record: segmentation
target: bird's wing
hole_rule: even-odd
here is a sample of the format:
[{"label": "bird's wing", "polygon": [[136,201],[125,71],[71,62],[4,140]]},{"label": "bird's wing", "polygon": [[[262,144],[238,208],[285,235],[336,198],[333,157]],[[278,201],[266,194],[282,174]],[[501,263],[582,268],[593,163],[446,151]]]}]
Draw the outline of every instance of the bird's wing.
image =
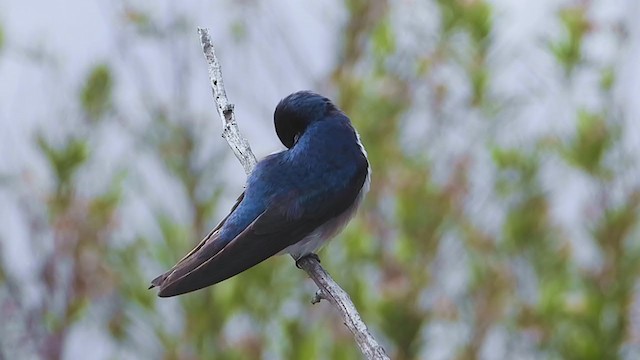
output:
[{"label": "bird's wing", "polygon": [[222,247],[214,240],[206,243],[178,264],[174,268],[159,284],[160,288],[159,296],[166,297],[178,295],[203,288],[217,283],[235,275],[261,262],[283,250],[288,246],[300,240],[323,222],[321,218],[307,217],[288,218],[286,211],[280,206],[268,208],[253,221],[250,225],[231,241]]},{"label": "bird's wing", "polygon": [[[244,198],[245,193],[243,192],[238,198],[228,215],[215,227],[203,239],[198,245],[181,259],[169,270],[152,280],[149,289],[157,286],[161,286],[168,276],[185,263],[186,260],[199,251],[203,249],[202,255],[209,254],[212,256],[222,248],[224,244],[216,241],[220,230],[229,217],[233,213]],[[203,248],[205,245],[209,245],[205,253]]]},{"label": "bird's wing", "polygon": [[214,240],[206,242],[179,263],[156,285],[160,286],[159,296],[166,297],[178,295],[196,290],[215,284],[235,275],[263,261],[302,239],[323,223],[345,210],[353,203],[364,180],[359,177],[353,181],[353,186],[347,186],[342,190],[325,196],[321,205],[307,211],[302,203],[305,197],[294,193],[275,201],[244,230],[231,241],[221,246]]},{"label": "bird's wing", "polygon": [[[160,287],[159,296],[164,297],[174,296],[197,290],[215,284],[231,277],[263,261],[302,239],[323,223],[342,213],[353,204],[361,190],[367,175],[366,158],[363,164],[340,186],[327,188],[323,186],[302,189],[294,188],[272,200],[265,210],[259,215],[240,233],[230,241],[217,241],[222,227],[226,219],[215,229],[192,251],[169,271],[154,280],[151,284]],[[241,195],[239,202],[244,199]]]}]

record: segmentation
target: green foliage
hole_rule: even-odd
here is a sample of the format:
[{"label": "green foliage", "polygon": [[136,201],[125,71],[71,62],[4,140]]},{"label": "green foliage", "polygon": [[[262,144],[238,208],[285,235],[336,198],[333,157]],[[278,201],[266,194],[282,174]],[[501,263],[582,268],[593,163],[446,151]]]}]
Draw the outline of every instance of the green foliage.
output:
[{"label": "green foliage", "polygon": [[393,53],[396,47],[395,44],[395,36],[393,32],[392,25],[390,19],[385,19],[378,24],[374,29],[372,33],[373,49],[376,55],[376,58],[383,59]]},{"label": "green foliage", "polygon": [[489,84],[490,76],[488,69],[485,62],[493,24],[492,17],[492,9],[490,4],[483,0],[466,1],[462,0],[438,0],[437,3],[439,7],[442,21],[442,34],[444,39],[443,44],[455,34],[462,33],[468,35],[471,40],[471,51],[467,52],[465,56],[469,60],[463,65],[466,69],[469,76],[472,97],[471,101],[474,106],[479,106],[483,104]]},{"label": "green foliage", "polygon": [[[60,358],[66,336],[75,325],[86,317],[94,303],[113,290],[112,275],[104,260],[109,254],[108,249],[113,230],[113,220],[120,206],[122,177],[112,179],[110,187],[102,193],[88,197],[79,191],[76,176],[90,161],[90,145],[86,138],[69,135],[64,143],[53,145],[41,134],[36,137],[36,145],[49,166],[55,186],[51,191],[37,191],[46,201],[41,202],[37,213],[27,213],[33,221],[43,223],[30,229],[28,246],[34,248],[42,262],[34,276],[37,285],[42,287],[45,296],[38,301],[36,305],[24,307],[19,280],[13,274],[6,276],[4,285],[10,288],[18,309],[29,319],[39,319],[38,327],[32,335],[36,341],[47,345],[35,350],[44,357]],[[53,244],[42,243],[42,239],[52,239]],[[39,215],[41,210],[49,216],[43,219]],[[4,273],[4,264],[0,264],[0,273]]]},{"label": "green foliage", "polygon": [[94,121],[99,119],[104,116],[111,105],[113,94],[113,76],[109,67],[105,64],[99,64],[92,69],[88,75],[80,94],[82,108],[89,118]]},{"label": "green foliage", "polygon": [[0,51],[1,53],[5,44],[5,37],[3,29],[1,25],[0,26]]},{"label": "green foliage", "polygon": [[567,161],[582,170],[594,175],[603,175],[607,173],[607,167],[603,162],[606,152],[610,149],[616,138],[616,134],[607,123],[603,115],[591,113],[582,110],[578,112],[577,130],[576,135],[564,149],[563,154]]},{"label": "green foliage", "polygon": [[416,165],[416,172],[408,173],[403,178],[401,187],[404,191],[398,192],[396,216],[406,240],[416,243],[411,247],[412,251],[406,255],[414,256],[415,252],[426,254],[433,252],[443,231],[451,211],[450,207],[452,202],[451,195],[432,182],[428,173]]},{"label": "green foliage", "polygon": [[400,359],[413,359],[417,357],[422,345],[420,337],[420,332],[426,319],[424,315],[415,306],[415,297],[407,297],[405,298],[392,298],[387,301],[383,301],[378,310],[382,319],[381,328],[390,339],[398,348],[398,354],[393,358]]},{"label": "green foliage", "polygon": [[516,149],[506,149],[493,146],[491,150],[493,160],[497,166],[499,170],[510,172],[509,174],[518,175],[517,180],[524,182],[531,179],[536,175],[538,168],[537,158],[535,154],[526,154]]},{"label": "green foliage", "polygon": [[59,186],[68,185],[72,180],[73,176],[86,161],[88,157],[89,150],[85,141],[81,139],[73,138],[69,139],[64,145],[57,149],[49,144],[43,135],[37,136],[37,142],[40,149],[47,158],[54,173],[55,178],[58,182]]},{"label": "green foliage", "polygon": [[477,1],[466,1],[456,0],[452,1],[444,0],[437,1],[441,11],[443,30],[445,34],[455,32],[459,30],[467,31],[472,37],[475,42],[479,44],[487,41],[491,31],[492,26],[491,13],[491,4],[481,0]]},{"label": "green foliage", "polygon": [[285,321],[285,326],[286,338],[291,339],[291,346],[285,358],[296,359],[311,359],[318,358],[319,351],[318,346],[318,342],[308,336],[308,328],[304,327],[300,322],[293,320]]},{"label": "green foliage", "polygon": [[565,37],[551,44],[551,49],[556,58],[564,68],[567,74],[571,73],[574,68],[582,61],[582,48],[584,36],[590,29],[589,21],[587,18],[587,8],[583,6],[563,9],[560,13],[560,19],[565,31]]},{"label": "green foliage", "polygon": [[606,67],[602,72],[600,81],[600,85],[602,89],[602,90],[607,91],[607,92],[612,90],[613,86],[615,83],[616,78],[615,69],[612,67]]},{"label": "green foliage", "polygon": [[38,135],[37,139],[37,143],[40,150],[47,159],[49,166],[53,172],[57,190],[56,190],[51,198],[51,206],[50,210],[54,212],[59,212],[63,211],[69,207],[72,200],[74,188],[74,176],[87,161],[89,154],[89,149],[85,139],[73,138],[69,139],[66,143],[57,148],[49,144],[43,135]]}]

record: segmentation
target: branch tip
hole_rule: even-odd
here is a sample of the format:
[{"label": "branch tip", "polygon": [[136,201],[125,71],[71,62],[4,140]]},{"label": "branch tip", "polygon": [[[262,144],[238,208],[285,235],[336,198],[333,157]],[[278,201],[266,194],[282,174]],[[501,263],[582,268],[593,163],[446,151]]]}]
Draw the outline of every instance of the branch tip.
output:
[{"label": "branch tip", "polygon": [[315,294],[311,301],[311,304],[316,304],[321,302],[321,300],[326,300],[328,301],[327,297],[321,289],[318,289]]}]

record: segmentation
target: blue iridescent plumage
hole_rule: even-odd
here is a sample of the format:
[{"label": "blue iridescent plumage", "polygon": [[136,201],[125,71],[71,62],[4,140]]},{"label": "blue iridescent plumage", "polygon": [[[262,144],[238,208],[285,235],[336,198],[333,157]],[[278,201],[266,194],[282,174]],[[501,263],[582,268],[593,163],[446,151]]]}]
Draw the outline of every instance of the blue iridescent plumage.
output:
[{"label": "blue iridescent plumage", "polygon": [[276,132],[281,141],[288,149],[268,156],[259,162],[248,178],[246,188],[229,214],[201,243],[170,270],[152,281],[152,286],[160,286],[159,296],[172,296],[196,290],[224,280],[241,272],[278,253],[291,253],[296,259],[313,253],[324,243],[341,230],[355,212],[368,187],[369,169],[366,153],[357,133],[346,116],[326,98],[308,91],[302,91],[290,95],[279,103],[274,114]]}]

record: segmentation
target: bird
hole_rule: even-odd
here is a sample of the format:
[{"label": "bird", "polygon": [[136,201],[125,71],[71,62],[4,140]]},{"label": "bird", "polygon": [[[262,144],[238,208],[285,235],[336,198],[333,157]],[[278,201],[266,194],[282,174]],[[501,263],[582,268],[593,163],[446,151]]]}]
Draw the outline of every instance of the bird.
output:
[{"label": "bird", "polygon": [[286,149],[267,156],[257,163],[247,179],[244,190],[228,214],[200,243],[169,270],[152,280],[149,289],[159,287],[159,297],[170,297],[187,293],[216,284],[250,268],[275,255],[290,254],[296,262],[306,256],[317,257],[316,252],[343,229],[356,212],[369,188],[371,171],[366,151],[348,116],[329,99],[312,91],[305,90],[290,94],[280,101],[274,111],[274,125],[277,136]]}]

